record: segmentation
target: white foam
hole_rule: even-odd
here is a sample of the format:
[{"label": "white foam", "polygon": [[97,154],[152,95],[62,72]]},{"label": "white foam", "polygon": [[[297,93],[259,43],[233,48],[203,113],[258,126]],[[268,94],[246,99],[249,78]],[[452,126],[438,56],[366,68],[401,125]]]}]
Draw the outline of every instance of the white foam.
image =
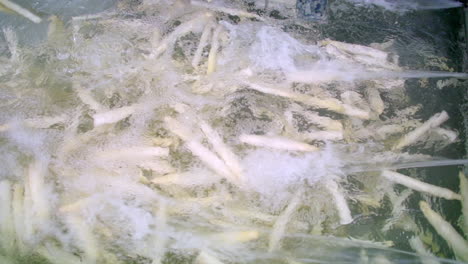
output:
[{"label": "white foam", "polygon": [[254,67],[255,68],[277,70],[288,72],[293,71],[297,69],[295,61],[297,56],[307,53],[312,53],[317,54],[319,49],[315,46],[308,46],[303,44],[296,39],[293,38],[288,34],[280,30],[270,26],[262,26],[256,34],[256,38],[249,51],[249,57]]},{"label": "white foam", "polygon": [[304,154],[300,154],[283,151],[274,151],[267,149],[259,149],[249,152],[241,162],[246,169],[246,173],[248,185],[256,191],[267,197],[272,198],[272,201],[285,199],[290,196],[289,188],[307,183],[312,185],[324,178],[334,175],[341,175],[341,161],[337,159],[331,146],[330,146],[321,151]]},{"label": "white foam", "polygon": [[[75,75],[70,81],[77,93],[70,104],[50,106],[48,95],[40,96],[31,101],[20,98],[21,104],[34,109],[38,116],[33,128],[24,128],[17,122],[7,122],[2,127],[6,142],[1,148],[0,158],[7,164],[0,173],[1,178],[17,178],[19,184],[33,158],[49,161],[33,191],[41,194],[41,207],[51,204],[47,216],[49,224],[37,233],[27,226],[32,241],[45,247],[45,235],[60,242],[56,246],[84,258],[94,252],[111,248],[119,259],[162,256],[168,249],[187,257],[201,250],[211,250],[225,262],[244,262],[240,255],[252,260],[265,250],[265,237],[300,186],[304,189],[282,219],[275,244],[280,248],[283,235],[291,231],[306,232],[312,222],[315,232],[323,226],[337,227],[341,223],[330,195],[324,186],[328,179],[334,180],[333,196],[341,209],[347,200],[357,200],[352,190],[346,189],[347,173],[374,170],[374,164],[396,164],[419,159],[415,156],[387,151],[387,136],[395,136],[418,124],[414,119],[415,112],[400,114],[395,110],[395,118],[356,120],[353,116],[363,117],[367,110],[359,112],[367,103],[362,94],[362,85],[380,89],[393,85],[386,78],[454,77],[467,78],[463,73],[401,71],[395,63],[388,63],[388,53],[358,45],[325,40],[318,46],[296,36],[302,34],[301,29],[289,34],[282,29],[289,21],[279,22],[269,18],[252,21],[234,10],[242,7],[241,1],[230,3],[215,0],[192,7],[189,1],[147,0],[141,4],[115,11],[130,14],[136,9],[139,18],[112,14],[72,20],[73,47],[65,45],[71,55],[55,66],[53,48],[38,51],[51,57],[51,69],[46,69],[46,78],[55,72],[64,79],[62,65]],[[195,68],[191,64],[204,24],[219,23],[227,32],[219,32],[216,66],[210,75],[206,75],[209,47],[205,47]],[[21,95],[31,91],[22,74],[7,75],[9,93]],[[216,236],[252,230],[254,234],[261,233],[259,239],[245,244]],[[272,149],[272,140],[258,144],[242,144],[242,135],[275,135],[277,149]],[[49,116],[51,108],[74,113],[73,117],[50,123],[40,115]],[[64,223],[70,217],[89,233],[81,236],[72,230],[63,233]],[[376,192],[388,186],[374,177],[370,185],[360,192]],[[229,12],[242,16],[236,25],[223,21]],[[178,120],[188,132],[169,127],[171,119]],[[451,142],[454,134],[448,130],[435,131]],[[354,212],[342,211],[342,224],[348,223]],[[76,241],[94,237],[85,251]],[[300,106],[287,119],[284,113],[295,104]],[[313,84],[292,84],[284,81],[284,77]],[[384,106],[393,107],[392,103],[405,104],[405,100],[393,99]],[[225,180],[234,175],[245,176],[245,181]],[[354,82],[376,78],[385,79],[378,82]],[[30,61],[26,61],[18,70],[29,69]],[[278,5],[287,1],[271,0]],[[296,152],[287,151],[294,144]],[[168,202],[161,210],[161,200]],[[368,180],[357,175],[356,180]],[[33,216],[33,209],[25,215]],[[33,218],[24,217],[26,223]]]}]

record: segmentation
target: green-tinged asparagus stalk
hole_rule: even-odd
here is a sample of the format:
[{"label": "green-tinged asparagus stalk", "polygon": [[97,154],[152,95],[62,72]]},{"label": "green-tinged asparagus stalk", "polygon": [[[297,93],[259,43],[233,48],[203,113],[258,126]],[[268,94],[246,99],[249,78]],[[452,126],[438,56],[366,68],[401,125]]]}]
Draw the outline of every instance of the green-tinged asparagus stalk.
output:
[{"label": "green-tinged asparagus stalk", "polygon": [[419,204],[421,210],[426,218],[429,222],[434,228],[441,237],[443,237],[452,249],[457,259],[464,261],[468,261],[468,243],[454,228],[437,213],[431,209],[429,205],[426,202],[422,201]]},{"label": "green-tinged asparagus stalk", "polygon": [[460,184],[460,189],[462,205],[463,223],[463,229],[466,234],[464,235],[468,236],[467,231],[468,233],[468,181],[465,175],[461,170],[459,174]]},{"label": "green-tinged asparagus stalk", "polygon": [[220,35],[223,29],[223,25],[219,25],[215,28],[212,39],[211,47],[208,58],[207,75],[209,75],[213,73],[216,69],[217,62],[217,58],[218,50],[220,45],[219,41]]},{"label": "green-tinged asparagus stalk", "polygon": [[268,247],[268,251],[271,252],[276,250],[280,247],[280,243],[283,236],[285,232],[288,222],[290,221],[293,214],[296,210],[300,204],[301,197],[303,192],[300,188],[293,196],[285,210],[280,214],[275,223],[271,232],[269,239]]},{"label": "green-tinged asparagus stalk", "polygon": [[12,209],[11,205],[12,199],[11,185],[10,181],[6,180],[2,180],[0,183],[0,248],[4,249],[7,252],[12,252],[14,245],[14,227],[12,215]]},{"label": "green-tinged asparagus stalk", "polygon": [[351,212],[348,206],[345,198],[343,194],[335,180],[331,179],[325,182],[325,186],[328,191],[330,192],[333,198],[340,220],[340,224],[344,225],[347,224],[351,223],[353,220],[352,215],[351,217]]},{"label": "green-tinged asparagus stalk", "polygon": [[24,186],[20,183],[16,183],[13,188],[13,200],[12,204],[13,216],[14,223],[16,236],[16,246],[21,255],[26,252],[26,247],[24,243],[25,239],[25,234],[24,230],[25,226],[24,211]]},{"label": "green-tinged asparagus stalk", "polygon": [[412,249],[416,252],[421,255],[421,260],[423,264],[440,264],[440,262],[436,260],[434,255],[429,252],[424,246],[423,243],[419,237],[415,236],[410,239],[409,238],[409,243]]}]

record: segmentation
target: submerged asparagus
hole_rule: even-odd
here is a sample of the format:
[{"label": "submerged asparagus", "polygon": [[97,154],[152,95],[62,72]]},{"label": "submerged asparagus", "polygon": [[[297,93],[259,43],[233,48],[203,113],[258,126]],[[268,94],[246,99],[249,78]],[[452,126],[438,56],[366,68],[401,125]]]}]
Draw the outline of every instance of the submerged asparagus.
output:
[{"label": "submerged asparagus", "polygon": [[[333,246],[381,248],[394,245],[377,226],[379,241],[370,241],[369,232],[355,238],[341,240],[333,236],[353,228],[353,217],[371,217],[383,203],[384,195],[388,193],[394,209],[385,213],[387,229],[418,231],[417,227],[401,207],[412,190],[397,192],[392,182],[438,197],[460,200],[466,216],[466,179],[460,175],[461,194],[390,171],[384,171],[376,178],[383,165],[389,168],[462,164],[460,160],[436,162],[417,155],[385,151],[390,137],[418,127],[399,140],[392,150],[399,150],[422,139],[425,134],[438,135],[449,143],[455,142],[457,133],[439,126],[449,117],[446,112],[439,113],[422,125],[409,114],[401,114],[405,101],[391,92],[398,85],[386,79],[417,74],[400,72],[397,64],[389,61],[389,53],[372,48],[329,40],[312,46],[313,41],[299,38],[299,31],[284,33],[290,22],[287,18],[279,24],[272,16],[262,17],[233,3],[190,1],[140,1],[131,5],[124,1],[113,12],[72,18],[71,25],[73,45],[40,50],[41,58],[36,61],[27,49],[18,44],[13,31],[4,30],[11,57],[0,57],[0,75],[6,98],[15,98],[1,109],[8,114],[17,110],[16,105],[26,104],[33,113],[19,113],[16,119],[3,121],[0,127],[2,156],[10,164],[0,176],[0,245],[22,255],[39,254],[54,264],[150,262],[154,264],[170,262],[172,256],[192,259],[199,264],[255,262],[259,256],[270,259],[281,254],[286,262],[302,262],[290,244],[295,238],[319,240]],[[66,107],[42,94],[56,86],[65,86]],[[445,227],[440,216],[423,205],[422,209],[430,222]],[[461,240],[452,238],[451,244],[460,259],[464,258]],[[383,78],[377,82],[343,83],[363,78]],[[386,264],[390,260],[378,255],[366,260]],[[427,253],[419,241],[412,241],[414,251]],[[313,84],[290,83],[295,75]],[[1,251],[0,260],[9,263],[11,256]],[[388,118],[385,108],[396,111],[395,118]],[[52,69],[38,70],[44,59]],[[301,76],[302,68],[317,69]],[[341,65],[350,66],[351,72],[342,71]],[[442,227],[441,234],[454,236]],[[55,78],[66,81],[56,85]]]},{"label": "submerged asparagus", "polygon": [[9,9],[21,15],[26,18],[35,23],[39,23],[43,20],[40,17],[34,14],[28,10],[13,2],[8,0],[0,0],[0,5],[2,5]]},{"label": "submerged asparagus", "polygon": [[419,181],[399,173],[386,170],[380,174],[387,179],[396,183],[401,184],[409,188],[419,191],[423,192],[428,193],[435,196],[440,197],[451,200],[455,199],[457,200],[461,200],[461,196],[448,189],[439,187]]},{"label": "submerged asparagus", "polygon": [[422,125],[416,129],[407,134],[403,137],[393,146],[393,150],[396,150],[401,149],[405,147],[414,143],[419,140],[421,136],[428,132],[430,129],[439,127],[441,124],[445,122],[449,118],[448,114],[444,111],[433,116]]},{"label": "submerged asparagus", "polygon": [[424,215],[440,236],[444,238],[453,250],[455,255],[459,260],[464,261],[468,261],[468,241],[464,240],[462,236],[458,234],[456,230],[437,213],[431,209],[427,203],[423,201],[419,202],[420,208]]}]

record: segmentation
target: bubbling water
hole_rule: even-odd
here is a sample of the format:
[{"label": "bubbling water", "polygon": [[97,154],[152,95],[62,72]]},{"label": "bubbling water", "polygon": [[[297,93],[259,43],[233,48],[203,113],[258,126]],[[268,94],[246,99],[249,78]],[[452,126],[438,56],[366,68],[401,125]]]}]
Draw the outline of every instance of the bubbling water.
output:
[{"label": "bubbling water", "polygon": [[[241,1],[122,1],[111,11],[89,16],[74,17],[65,25],[57,16],[50,20],[47,42],[36,48],[18,44],[14,29],[4,28],[7,52],[0,57],[0,79],[3,85],[0,121],[0,158],[7,164],[0,173],[0,260],[4,263],[23,263],[32,257],[53,263],[313,263],[317,261],[386,263],[388,256],[416,262],[434,258],[425,248],[439,246],[427,240],[428,232],[409,211],[408,196],[420,198],[437,197],[465,201],[458,193],[388,170],[431,165],[436,163],[430,154],[456,142],[459,134],[444,123],[450,118],[447,112],[434,112],[432,117],[423,120],[417,116],[422,106],[408,103],[404,79],[440,77],[467,78],[464,73],[409,70],[399,65],[397,54],[387,48],[378,48],[304,36],[293,30],[286,32],[283,26],[296,25],[293,18],[275,19],[254,12]],[[403,246],[390,239],[389,230],[411,234],[415,242],[412,249],[425,257],[387,248]],[[376,223],[366,231],[352,232],[360,226],[362,219],[372,219]],[[465,160],[447,160],[442,165],[463,164]]]}]

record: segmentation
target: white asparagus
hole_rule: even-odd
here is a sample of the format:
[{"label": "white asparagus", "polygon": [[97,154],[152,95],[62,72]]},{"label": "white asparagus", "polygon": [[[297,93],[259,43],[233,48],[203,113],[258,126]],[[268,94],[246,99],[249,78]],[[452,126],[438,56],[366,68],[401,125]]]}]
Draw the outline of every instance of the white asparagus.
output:
[{"label": "white asparagus", "polygon": [[148,170],[150,170],[155,173],[163,175],[166,174],[171,173],[175,173],[176,169],[166,160],[162,160],[156,159],[158,160],[149,160],[141,162],[138,162],[138,166],[143,169]]},{"label": "white asparagus", "polygon": [[403,215],[404,211],[408,208],[404,205],[405,200],[413,193],[413,190],[409,189],[405,189],[405,190],[397,194],[393,188],[388,188],[385,192],[386,194],[389,198],[392,204],[392,217],[387,220],[386,223],[382,229],[383,232],[388,232],[400,219]]},{"label": "white asparagus", "polygon": [[288,222],[290,221],[293,214],[300,205],[301,197],[303,192],[302,189],[298,189],[293,195],[289,203],[285,209],[278,217],[275,222],[272,230],[269,237],[268,246],[268,252],[272,252],[279,249],[281,240],[285,232]]},{"label": "white asparagus", "polygon": [[48,18],[49,23],[47,33],[48,42],[52,44],[61,44],[66,41],[66,35],[67,35],[64,22],[58,17],[55,15],[53,15]]},{"label": "white asparagus", "polygon": [[[423,243],[419,237],[415,236],[411,238],[408,241],[412,249],[417,253],[423,256],[420,257],[422,263],[425,264],[440,264],[440,262],[436,260],[435,256],[431,253],[424,247]],[[426,256],[428,257],[423,257]]]},{"label": "white asparagus", "polygon": [[448,244],[452,249],[457,259],[464,261],[468,261],[468,243],[456,230],[437,213],[431,209],[429,205],[425,201],[420,201],[419,205],[421,210],[426,218],[429,222],[434,228],[441,237],[443,237]]},{"label": "white asparagus", "polygon": [[337,131],[341,131],[343,130],[343,126],[341,122],[328,117],[322,116],[317,113],[308,111],[304,111],[303,115],[306,119],[312,123],[317,125],[326,130]]},{"label": "white asparagus", "polygon": [[163,185],[166,184],[173,184],[180,185],[181,183],[183,184],[186,177],[183,175],[175,173],[171,173],[173,174],[168,174],[163,176],[157,177],[156,177],[150,181],[153,182],[151,183]]},{"label": "white asparagus", "polygon": [[256,211],[245,210],[243,209],[239,209],[235,208],[237,209],[231,209],[232,213],[237,215],[242,218],[250,218],[256,220],[254,221],[259,221],[267,223],[272,223],[275,221],[276,217],[275,215],[264,213]]},{"label": "white asparagus", "polygon": [[245,178],[244,171],[240,163],[239,159],[234,153],[224,142],[221,136],[210,126],[206,122],[202,121],[200,125],[201,129],[205,135],[208,141],[213,147],[214,151],[220,156],[232,172],[236,178],[239,184],[245,182]]},{"label": "white asparagus", "polygon": [[320,108],[328,109],[328,110],[340,113],[344,111],[342,103],[338,100],[334,98],[323,99],[306,95],[294,93],[289,91],[265,87],[258,84],[247,82],[243,83],[250,88],[259,92],[272,95],[277,96],[288,98],[293,100],[304,103],[308,105]]},{"label": "white asparagus", "polygon": [[78,125],[73,120],[73,122],[66,133],[62,144],[59,150],[60,156],[65,156],[80,148],[84,146],[91,140],[95,138],[106,130],[106,126],[101,126],[82,134],[77,134],[76,131]]},{"label": "white asparagus", "polygon": [[153,245],[152,250],[153,254],[152,260],[152,264],[161,264],[165,253],[165,248],[168,238],[164,231],[167,227],[167,206],[165,200],[160,200],[159,202],[157,211],[155,212],[156,218],[155,224],[157,231],[153,236]]},{"label": "white asparagus", "polygon": [[[329,131],[325,130],[326,131],[312,129],[308,129],[304,131],[300,129],[302,125],[301,123],[302,119],[296,120],[295,119],[292,111],[287,111],[285,114],[286,119],[284,120],[286,121],[284,129],[289,136],[301,141],[308,142],[319,140],[325,141],[330,140],[341,140],[343,137],[343,132],[341,131],[333,130]],[[325,127],[325,124],[321,124],[315,120],[313,121],[306,117],[305,113],[301,113],[301,117],[307,118],[307,122],[313,123],[321,127]],[[315,113],[312,114],[315,115]]]},{"label": "white asparagus", "polygon": [[[234,208],[230,208],[229,212],[237,217],[244,219],[251,219],[254,221],[258,221],[263,222],[268,225],[273,225],[277,217],[277,216],[256,211],[251,211]],[[305,222],[300,221],[291,219],[290,222],[292,226],[301,228],[306,229],[309,227],[309,224]]]},{"label": "white asparagus", "polygon": [[378,116],[384,112],[385,106],[383,101],[378,90],[379,89],[377,89],[373,87],[368,87],[365,92],[370,107],[373,112]]},{"label": "white asparagus", "polygon": [[[48,128],[56,124],[62,123],[66,120],[66,116],[64,115],[59,115],[61,116],[57,116],[34,118],[30,118],[26,119],[21,123],[24,125],[31,128],[44,129]],[[14,123],[9,123],[2,125],[0,125],[0,132],[5,131],[7,131],[15,128],[16,124],[13,122]]]},{"label": "white asparagus", "polygon": [[212,18],[214,16],[210,13],[203,13],[188,21],[181,24],[172,32],[168,36],[161,40],[158,47],[151,56],[152,57],[156,58],[162,54],[171,46],[176,42],[178,38],[190,32],[197,32],[201,30]]},{"label": "white asparagus", "polygon": [[199,44],[192,60],[192,65],[195,69],[196,68],[199,66],[201,59],[204,47],[208,44],[208,41],[211,34],[211,32],[214,26],[213,23],[208,23],[205,27],[202,33]]},{"label": "white asparagus", "polygon": [[76,246],[81,249],[84,253],[85,263],[94,264],[98,262],[99,249],[98,242],[95,238],[93,234],[91,226],[84,222],[84,220],[79,216],[71,214],[67,214],[65,217],[65,221],[67,225],[72,233],[75,239]]},{"label": "white asparagus", "polygon": [[235,16],[250,18],[254,18],[261,21],[265,20],[261,17],[255,14],[250,13],[240,10],[238,10],[221,6],[211,4],[196,0],[191,0],[190,3],[194,6],[202,7],[213,10],[213,11],[225,13],[230,15]]},{"label": "white asparagus", "polygon": [[[124,195],[130,195],[143,201],[152,201],[155,199],[159,199],[160,197],[158,193],[155,190],[148,187],[135,181],[135,182],[127,179],[116,177],[111,180],[106,182],[105,186],[108,190],[112,190],[117,193]],[[105,177],[110,176],[107,171],[101,174],[96,171],[97,175],[102,175]]]},{"label": "white asparagus", "polygon": [[324,116],[320,115],[316,112],[311,111],[307,111],[298,105],[294,104],[291,109],[286,111],[285,115],[289,123],[293,123],[294,117],[294,113],[298,113],[305,118],[308,122],[312,123],[325,130],[332,131],[343,131],[343,126],[341,121],[337,120]]},{"label": "white asparagus", "polygon": [[24,225],[24,240],[27,244],[33,241],[34,228],[34,224],[33,220],[34,218],[33,203],[31,196],[30,184],[27,183],[29,182],[25,182],[24,187],[23,213]]},{"label": "white asparagus", "polygon": [[165,137],[150,137],[149,139],[153,145],[159,146],[162,147],[169,147],[169,146],[177,144],[177,141],[173,139],[175,138]]},{"label": "white asparagus", "polygon": [[7,0],[0,0],[0,4],[6,7],[23,16],[31,21],[35,23],[39,23],[43,20],[40,17],[34,14],[30,11],[11,1]]},{"label": "white asparagus", "polygon": [[23,212],[24,189],[23,185],[19,183],[16,183],[13,188],[13,200],[12,204],[13,220],[15,228],[16,238],[16,246],[18,250],[21,254],[25,252],[25,246],[24,242],[25,238],[24,231],[24,210]]},{"label": "white asparagus", "polygon": [[37,252],[44,257],[53,264],[81,264],[83,263],[81,259],[77,256],[71,253],[66,251],[59,247],[54,245],[51,243],[46,243],[45,245],[38,248]]},{"label": "white asparagus", "polygon": [[194,262],[194,264],[225,264],[219,260],[214,256],[205,251],[201,251],[197,257]]},{"label": "white asparagus", "polygon": [[353,61],[364,64],[364,65],[372,67],[384,68],[392,70],[397,70],[401,69],[396,64],[392,63],[387,60],[363,55],[357,55],[353,56]]},{"label": "white asparagus", "polygon": [[156,50],[160,44],[161,38],[161,32],[159,28],[154,28],[154,29],[149,39],[150,45],[151,43],[151,48],[152,50]]},{"label": "white asparagus", "polygon": [[359,45],[346,43],[342,42],[327,40],[322,41],[318,43],[325,47],[326,52],[339,60],[354,64],[358,63],[366,65],[368,67],[372,67],[383,68],[397,71],[401,70],[399,66],[389,58],[390,54],[384,51],[370,47]]},{"label": "white asparagus", "polygon": [[2,180],[0,183],[0,243],[0,247],[7,252],[12,252],[14,245],[14,236],[15,238],[14,228],[12,208],[12,198],[11,185],[10,181],[6,180]]},{"label": "white asparagus", "polygon": [[462,82],[461,82],[456,78],[447,78],[449,79],[438,80],[436,84],[438,89],[443,89],[443,88],[452,86],[453,87],[457,86],[464,83]]},{"label": "white asparagus", "polygon": [[239,136],[240,142],[251,145],[261,147],[265,147],[282,150],[296,151],[307,152],[311,152],[319,150],[318,148],[309,144],[287,138],[279,136],[269,136],[253,135],[243,134]]},{"label": "white asparagus", "polygon": [[414,143],[419,140],[421,136],[422,136],[426,133],[431,129],[439,127],[444,122],[449,119],[448,115],[445,111],[441,111],[443,112],[436,114],[433,116],[419,127],[405,135],[394,145],[393,150],[397,150],[410,145]]},{"label": "white asparagus", "polygon": [[223,232],[212,236],[213,240],[219,241],[223,243],[231,243],[246,242],[258,239],[259,237],[259,232],[255,230],[250,230],[252,231],[241,231]]},{"label": "white asparagus", "polygon": [[195,141],[187,141],[186,144],[187,148],[191,151],[193,155],[199,158],[207,167],[211,169],[216,173],[224,177],[231,182],[235,184],[237,183],[236,178],[231,172],[224,162],[215,154],[205,147],[200,143]]},{"label": "white asparagus", "polygon": [[74,202],[66,204],[67,205],[63,205],[57,210],[61,213],[65,213],[76,212],[79,210],[81,210],[87,206],[90,206],[93,201],[93,198],[91,197],[83,197],[85,198],[80,198],[80,199]]},{"label": "white asparagus", "polygon": [[[327,235],[327,227],[353,222],[353,216],[347,203],[352,198],[336,179],[318,179],[324,170],[341,170],[342,163],[360,164],[388,158],[389,153],[382,153],[381,142],[361,144],[376,126],[393,122],[397,119],[376,122],[345,119],[353,146],[330,146],[322,155],[266,151],[245,145],[238,151],[219,132],[226,131],[244,143],[290,151],[320,151],[311,140],[339,140],[343,138],[343,124],[339,121],[308,111],[313,107],[353,117],[368,119],[383,111],[384,104],[376,88],[367,94],[370,108],[362,111],[360,103],[337,100],[334,96],[347,88],[325,83],[320,85],[274,86],[249,84],[249,88],[265,94],[252,99],[242,91],[217,98],[209,95],[193,97],[189,92],[192,81],[222,87],[227,85],[236,89],[243,80],[225,81],[225,68],[242,69],[255,59],[255,54],[241,54],[238,62],[230,63],[232,58],[221,58],[221,50],[231,57],[254,42],[263,41],[265,36],[254,35],[264,25],[244,26],[220,22],[241,38],[230,38],[229,50],[225,50],[221,24],[214,31],[213,16],[194,12],[189,0],[164,1],[144,0],[141,4],[122,11],[156,14],[157,18],[142,23],[141,39],[118,20],[101,25],[105,33],[89,31],[87,23],[75,26],[81,35],[73,50],[66,49],[66,56],[73,56],[75,50],[86,55],[89,51],[98,53],[104,46],[103,59],[95,61],[108,70],[88,74],[79,59],[76,67],[86,72],[75,77],[89,85],[106,78],[112,85],[98,92],[107,95],[121,93],[123,101],[134,101],[143,96],[154,103],[154,110],[137,117],[144,104],[111,109],[94,99],[87,89],[72,95],[78,98],[78,108],[73,112],[77,117],[70,136],[60,128],[50,131],[27,130],[34,137],[21,143],[44,141],[39,151],[60,149],[73,139],[76,152],[52,153],[51,168],[54,174],[34,178],[26,175],[24,191],[19,183],[13,186],[12,211],[18,241],[23,240],[28,253],[39,253],[55,264],[114,263],[104,259],[103,248],[115,244],[120,245],[118,254],[122,261],[138,258],[152,259],[153,264],[161,263],[167,250],[174,250],[184,258],[199,253],[195,264],[219,264],[223,261],[241,261],[260,245],[267,243],[268,250],[280,254],[282,242],[286,252],[286,231],[308,230]],[[310,185],[316,180],[324,184],[320,192],[302,189],[291,195],[289,203],[275,215],[269,215],[284,199],[284,190],[290,190],[306,177],[302,172],[310,167],[309,157],[317,159],[316,174],[307,176]],[[299,57],[305,52],[307,56],[298,63],[307,63],[317,57],[324,57],[320,49],[315,53],[310,49],[284,42],[278,52],[285,56]],[[193,45],[203,29],[202,37],[191,63],[195,69],[182,62],[170,60],[171,50],[177,42],[186,55],[192,52]],[[45,193],[51,205],[58,199],[61,204],[79,200],[73,204],[62,207],[55,218],[50,206],[46,220],[51,224],[44,230],[38,224],[44,203]],[[357,180],[370,184],[363,191],[374,200],[367,204],[379,204],[381,195],[369,195],[369,188],[379,190],[393,184],[381,178],[367,180],[370,175],[357,175]],[[297,122],[294,128],[284,122],[280,112],[290,104],[299,106]],[[78,127],[85,109],[93,109],[95,129],[84,133]],[[16,167],[12,175],[23,167],[25,158],[14,149],[12,156],[7,152],[8,169]],[[279,74],[274,70],[266,70],[260,78],[251,71],[251,81],[258,79],[281,81],[289,71]],[[162,40],[151,41],[151,32],[155,26],[168,33],[179,20],[183,22]],[[272,227],[271,237],[245,245],[235,243],[252,241],[260,237],[258,230]],[[301,208],[302,196],[331,204]],[[133,126],[122,130],[108,126],[131,116]],[[13,79],[6,84],[7,98],[24,84]],[[143,137],[155,136],[153,144],[172,148],[156,148],[139,145]],[[410,190],[405,188],[393,202],[393,215]],[[373,53],[369,54],[357,47],[358,60],[372,62]],[[5,139],[8,146],[25,135],[11,131]],[[123,245],[115,239],[139,236],[142,240]],[[61,193],[49,194],[49,179],[56,181]],[[38,119],[25,125],[48,128],[47,120]],[[239,135],[239,131],[253,131],[278,136]],[[159,192],[167,198],[167,203],[159,203],[159,209],[150,210],[159,199]],[[179,113],[179,121],[168,117],[161,126],[161,115],[170,114]],[[178,147],[180,141],[194,155],[188,158]],[[208,78],[198,75],[202,69],[196,69],[206,61]],[[210,123],[200,122],[197,116],[223,125],[222,131]],[[151,56],[159,55],[161,59],[144,60],[148,50],[154,51]],[[232,188],[242,182],[252,183],[252,188]],[[214,1],[208,7],[223,13],[215,4],[229,5]],[[283,101],[278,105],[265,100],[265,96]],[[245,170],[239,160],[241,154],[246,155]],[[145,185],[137,182],[138,172],[145,178]],[[443,128],[435,127],[428,131],[443,134]],[[327,131],[315,131],[308,128],[310,124]],[[390,102],[406,103],[395,95]],[[246,181],[246,172],[259,181]],[[212,38],[210,55],[204,54]],[[106,51],[117,55],[108,61]],[[399,123],[408,118],[397,113]],[[260,164],[266,158],[273,166]],[[56,137],[64,142],[48,143]],[[99,131],[110,132],[110,136],[100,135]],[[279,261],[294,262],[280,256]],[[337,151],[348,154],[331,156]],[[263,56],[268,60],[274,60],[275,56]],[[141,75],[141,66],[149,73]],[[402,129],[418,126],[405,124]],[[305,222],[303,213],[311,217]],[[128,40],[123,44],[119,42],[119,38]],[[249,119],[250,109],[255,119]],[[365,215],[368,209],[365,205],[362,209]],[[17,149],[22,153],[24,143]],[[239,252],[248,246],[248,252]],[[126,62],[108,65],[121,60]],[[48,109],[36,109],[42,113]],[[231,184],[226,185],[223,176]]]},{"label": "white asparagus", "polygon": [[340,98],[342,102],[344,105],[353,106],[356,108],[359,106],[361,111],[369,112],[371,110],[369,106],[360,93],[353,91],[348,90],[346,91],[345,91],[340,94]]},{"label": "white asparagus", "polygon": [[399,173],[387,170],[383,170],[381,175],[388,180],[405,186],[409,188],[417,191],[424,192],[437,197],[440,197],[451,200],[461,200],[461,196],[448,189],[436,186],[426,183],[420,181]]},{"label": "white asparagus", "polygon": [[83,103],[89,106],[89,108],[98,112],[103,112],[105,109],[105,107],[94,98],[89,90],[85,89],[81,87],[76,87],[75,90],[78,97]]},{"label": "white asparagus", "polygon": [[345,225],[350,223],[354,220],[353,219],[351,215],[351,212],[348,206],[345,198],[343,194],[335,180],[331,179],[328,179],[324,184],[326,188],[330,193],[332,196],[337,209],[340,220],[340,224]]},{"label": "white asparagus", "polygon": [[379,127],[375,129],[375,135],[379,138],[384,139],[388,137],[390,135],[401,133],[403,133],[405,129],[405,126],[394,124],[390,124],[388,125],[384,125]]},{"label": "white asparagus", "polygon": [[94,115],[93,114],[94,124],[95,127],[107,124],[112,124],[126,118],[131,115],[135,112],[136,108],[135,106],[124,106],[126,107],[116,108],[106,112],[98,113]]},{"label": "white asparagus", "polygon": [[343,132],[341,131],[311,131],[313,132],[309,132],[303,133],[301,134],[303,138],[304,139],[309,140],[313,140],[332,141],[338,141],[343,139]]},{"label": "white asparagus", "polygon": [[463,222],[463,229],[465,233],[468,233],[468,181],[466,177],[462,171],[460,171],[459,174],[460,185],[460,189],[462,209],[462,213],[464,221]]},{"label": "white asparagus", "polygon": [[370,114],[368,111],[357,108],[353,106],[347,104],[343,104],[343,110],[342,114],[345,114],[351,117],[355,117],[361,119],[367,120],[370,119]]},{"label": "white asparagus", "polygon": [[188,141],[190,138],[192,134],[190,130],[185,127],[177,120],[173,118],[169,117],[165,117],[164,120],[164,122],[166,126],[169,130],[180,138],[185,141]]},{"label": "white asparagus", "polygon": [[[328,44],[325,49],[327,53],[339,61],[354,65],[358,64],[362,64],[369,68],[381,68],[393,70],[400,70],[397,64],[389,62],[386,58],[382,58],[378,56],[374,56],[374,54],[367,55],[351,53],[347,51],[342,50],[337,46],[332,44]],[[376,53],[381,52],[380,50]]]},{"label": "white asparagus", "polygon": [[405,202],[405,200],[414,192],[410,189],[406,189],[398,194],[399,195],[395,195],[394,199],[392,199],[392,205],[393,203],[392,210],[392,214],[397,216],[402,214],[405,207],[403,203]]},{"label": "white asparagus", "polygon": [[197,157],[209,168],[219,175],[224,177],[232,183],[236,184],[236,177],[232,173],[224,162],[214,153],[204,146],[199,142],[192,139],[191,134],[188,129],[183,126],[180,122],[174,119],[169,117],[165,117],[165,123],[169,130],[178,136],[185,141],[185,146],[191,151],[193,155]]},{"label": "white asparagus", "polygon": [[110,17],[116,15],[116,13],[114,12],[105,11],[103,12],[93,14],[89,14],[80,16],[76,16],[72,17],[72,21],[74,22],[81,21],[98,19],[103,18]]},{"label": "white asparagus", "polygon": [[449,142],[447,143],[452,143],[456,141],[458,137],[458,133],[455,131],[438,127],[431,130],[433,131],[433,132],[441,136]]},{"label": "white asparagus", "polygon": [[162,157],[167,157],[169,154],[169,149],[160,147],[147,147],[141,146],[143,147],[132,147],[120,149],[107,150],[101,151],[96,153],[97,158],[104,160],[144,160],[149,158]]},{"label": "white asparagus", "polygon": [[334,98],[320,98],[311,96],[278,89],[269,88],[256,84],[248,82],[244,82],[249,88],[263,93],[287,98],[297,102],[300,102],[313,107],[326,109],[334,112],[346,115],[363,119],[369,119],[369,113],[360,109],[358,109],[348,105],[345,105],[340,101]]},{"label": "white asparagus", "polygon": [[213,34],[211,46],[208,58],[207,72],[207,76],[213,73],[216,69],[217,61],[217,57],[219,46],[219,41],[220,35],[223,29],[223,27],[220,23],[215,29]]},{"label": "white asparagus", "polygon": [[323,46],[332,45],[340,50],[350,54],[352,54],[361,55],[380,59],[386,61],[389,54],[385,52],[374,48],[361,45],[347,43],[343,42],[335,41],[328,39],[326,39],[319,42],[319,45]]},{"label": "white asparagus", "polygon": [[[173,109],[179,114],[184,114],[193,111],[192,107],[182,102],[175,102],[177,103],[173,103],[169,106]],[[197,77],[195,77],[191,80],[199,80],[199,78]],[[190,79],[192,77],[186,77]]]},{"label": "white asparagus", "polygon": [[48,128],[52,126],[57,124],[62,123],[66,120],[66,116],[64,115],[60,115],[58,116],[48,116],[37,118],[32,118],[24,120],[24,124],[29,127],[34,128]]},{"label": "white asparagus", "polygon": [[28,182],[31,194],[31,198],[34,212],[36,217],[34,219],[39,227],[45,224],[50,218],[50,203],[46,191],[45,178],[47,171],[47,162],[37,159],[29,165],[28,172]]}]

